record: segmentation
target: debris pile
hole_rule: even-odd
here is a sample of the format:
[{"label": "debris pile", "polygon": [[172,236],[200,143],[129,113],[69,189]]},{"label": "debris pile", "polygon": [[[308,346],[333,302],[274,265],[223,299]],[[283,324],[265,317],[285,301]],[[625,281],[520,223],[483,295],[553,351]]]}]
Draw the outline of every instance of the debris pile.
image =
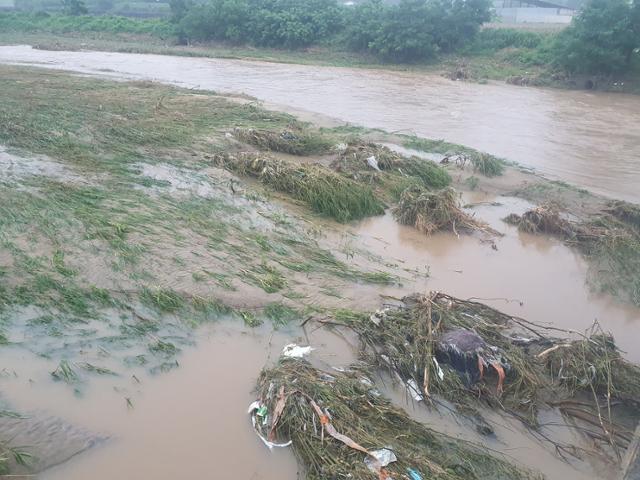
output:
[{"label": "debris pile", "polygon": [[393,210],[393,214],[400,224],[413,226],[428,235],[432,234],[438,231],[451,231],[457,234],[462,231],[467,233],[477,231],[496,234],[489,226],[463,211],[460,207],[458,195],[455,190],[449,188],[433,192],[418,186],[411,186],[402,193],[398,204]]},{"label": "debris pile", "polygon": [[505,218],[505,222],[517,226],[519,230],[532,234],[543,233],[565,236],[573,236],[574,232],[574,228],[568,220],[562,216],[558,208],[552,205],[541,205],[525,212],[522,216],[515,214],[511,214]]},{"label": "debris pile", "polygon": [[214,164],[239,174],[258,178],[261,182],[277,191],[285,193],[308,204],[315,211],[331,217],[340,222],[344,222],[384,213],[384,207],[368,186],[362,185],[320,165],[298,163],[272,157],[261,153],[243,152],[236,154],[223,153],[212,156]]},{"label": "debris pile", "polygon": [[[352,315],[333,322],[351,328],[358,336],[362,345],[362,358],[366,362],[388,372],[406,386],[408,393],[417,401],[439,404],[441,399],[448,400],[483,433],[491,432],[478,412],[480,402],[514,416],[533,429],[537,429],[539,409],[562,406],[561,413],[587,423],[596,429],[582,428],[582,432],[608,443],[615,449],[626,447],[628,429],[616,423],[612,405],[627,405],[636,417],[640,416],[640,366],[625,361],[612,339],[596,328],[576,340],[552,337],[562,329],[534,324],[518,317],[508,315],[481,303],[460,299],[441,293],[405,297],[402,304],[384,308],[371,315]],[[580,401],[580,409],[566,407]],[[617,441],[608,441],[612,435]]]},{"label": "debris pile", "polygon": [[449,480],[474,479],[500,479],[509,480],[535,478],[532,474],[493,456],[481,449],[434,431],[414,420],[375,390],[367,370],[359,365],[343,371],[324,372],[304,361],[295,359],[282,359],[278,365],[262,372],[257,387],[259,399],[253,411],[261,412],[255,424],[258,435],[267,443],[286,446],[291,441],[291,447],[305,470],[305,479],[351,478],[357,480],[408,478],[417,480],[436,478]]}]

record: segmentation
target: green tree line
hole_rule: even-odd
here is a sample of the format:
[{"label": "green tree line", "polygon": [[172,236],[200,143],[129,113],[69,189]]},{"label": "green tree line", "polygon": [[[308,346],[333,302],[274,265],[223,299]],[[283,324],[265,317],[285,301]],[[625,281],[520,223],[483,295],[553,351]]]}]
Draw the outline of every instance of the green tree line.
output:
[{"label": "green tree line", "polygon": [[352,50],[370,53],[386,60],[407,62],[425,60],[433,57],[439,52],[450,52],[472,39],[482,24],[490,19],[490,0],[401,0],[398,4],[390,5],[379,0],[370,0],[353,7],[344,6],[335,0],[210,0],[205,3],[191,3],[187,0],[173,0],[171,4],[174,21],[182,38],[191,41],[213,40],[283,48],[300,48],[320,43],[337,42]]}]

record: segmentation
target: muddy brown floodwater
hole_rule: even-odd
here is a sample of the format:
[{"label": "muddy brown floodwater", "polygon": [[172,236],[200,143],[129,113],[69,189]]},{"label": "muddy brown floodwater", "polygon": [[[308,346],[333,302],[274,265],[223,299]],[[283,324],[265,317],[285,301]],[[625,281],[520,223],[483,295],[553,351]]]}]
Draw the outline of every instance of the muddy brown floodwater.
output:
[{"label": "muddy brown floodwater", "polygon": [[[183,86],[248,93],[289,110],[301,110],[371,127],[408,131],[474,146],[537,168],[543,172],[610,196],[640,201],[640,97],[531,89],[507,86],[463,84],[421,74],[273,64],[268,63],[93,52],[51,52],[22,47],[0,47],[0,63],[25,63],[121,78],[151,79]],[[110,440],[39,476],[44,480],[154,480],[234,478],[238,479],[291,480],[300,477],[296,463],[289,449],[269,451],[253,434],[246,411],[260,368],[276,359],[284,344],[296,339],[315,346],[311,361],[325,367],[347,365],[355,359],[353,345],[321,329],[304,338],[298,328],[272,333],[265,327],[251,330],[229,321],[200,329],[197,348],[185,350],[178,369],[159,376],[141,375],[139,380],[120,377],[97,377],[81,399],[68,386],[50,381],[53,363],[16,346],[4,347],[0,380],[3,397],[22,412],[42,411]],[[327,225],[327,241],[380,256],[386,263],[396,263],[405,285],[379,288],[375,293],[401,295],[414,291],[439,290],[465,298],[474,297],[510,313],[556,326],[584,330],[596,319],[613,334],[630,360],[640,362],[640,310],[591,291],[585,282],[589,269],[581,256],[557,240],[520,233],[499,220],[508,213],[525,211],[530,205],[519,199],[469,194],[465,202],[484,202],[474,212],[506,235],[496,240],[497,251],[477,238],[438,234],[428,238],[413,229],[398,225],[388,214],[348,226]],[[520,426],[487,413],[495,422],[498,435],[488,446],[508,454],[516,461],[542,471],[549,479],[578,480],[615,478],[602,464],[564,464],[550,449],[531,438]],[[473,441],[488,442],[444,415],[408,406],[408,412],[435,428]],[[22,175],[26,167],[0,149],[0,176]],[[380,306],[358,289],[342,293],[351,304],[370,310]],[[31,170],[40,175],[65,174],[60,165],[40,158]],[[405,401],[402,393],[391,389],[384,390],[397,402]],[[570,438],[565,430],[557,435],[577,444],[581,438]]]},{"label": "muddy brown floodwater", "polygon": [[500,84],[484,85],[453,81],[422,73],[325,67],[220,59],[193,58],[122,53],[45,51],[23,46],[0,46],[0,62],[36,64],[41,66],[116,77],[144,79],[223,92],[245,93],[286,109],[316,113],[359,125],[415,134],[429,138],[437,138],[474,147],[537,169],[548,176],[563,180],[597,193],[640,203],[640,96],[612,93],[526,88]]}]

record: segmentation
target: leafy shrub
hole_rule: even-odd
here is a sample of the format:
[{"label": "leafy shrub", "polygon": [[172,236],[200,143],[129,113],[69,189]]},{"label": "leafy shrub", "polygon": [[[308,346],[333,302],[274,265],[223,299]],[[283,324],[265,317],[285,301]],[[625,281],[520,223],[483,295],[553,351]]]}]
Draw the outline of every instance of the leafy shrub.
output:
[{"label": "leafy shrub", "polygon": [[468,51],[472,53],[492,53],[507,48],[519,48],[534,49],[540,46],[541,44],[550,34],[546,33],[536,32],[506,28],[488,28],[479,32],[472,43],[469,47]]},{"label": "leafy shrub", "polygon": [[250,5],[251,9],[250,28],[250,41],[257,45],[274,47],[297,48],[308,46],[330,36],[334,35],[340,28],[342,24],[341,9],[335,0],[252,0]]},{"label": "leafy shrub", "polygon": [[186,11],[179,24],[180,30],[189,38],[196,41],[209,40],[216,40],[236,42],[244,40],[249,33],[249,16],[250,8],[248,3],[244,0],[218,0],[200,5],[195,5]]},{"label": "leafy shrub", "polygon": [[455,50],[473,38],[482,23],[489,19],[490,3],[486,0],[468,0],[463,2],[456,0],[401,0],[400,4],[389,6],[384,4],[379,0],[369,0],[354,9],[347,33],[347,42],[352,48],[368,51],[386,60],[408,62],[428,59],[434,57],[439,51],[448,52]]},{"label": "leafy shrub", "polygon": [[624,0],[591,0],[573,20],[571,25],[559,34],[554,44],[555,63],[571,73],[612,74],[625,72],[631,67],[634,57],[638,55],[637,50],[640,46],[640,34],[639,15],[640,4],[637,0],[632,4]]}]

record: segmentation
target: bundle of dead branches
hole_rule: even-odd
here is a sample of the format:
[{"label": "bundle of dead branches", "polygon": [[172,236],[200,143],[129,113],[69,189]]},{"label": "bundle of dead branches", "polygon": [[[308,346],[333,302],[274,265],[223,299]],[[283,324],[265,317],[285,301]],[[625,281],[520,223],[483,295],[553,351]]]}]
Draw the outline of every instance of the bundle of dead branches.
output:
[{"label": "bundle of dead branches", "polygon": [[401,478],[436,478],[446,480],[475,479],[501,479],[508,480],[534,478],[531,474],[505,461],[492,456],[488,452],[431,430],[410,418],[404,411],[394,406],[375,389],[367,371],[358,365],[346,371],[323,372],[300,360],[285,359],[273,368],[262,371],[257,387],[262,421],[255,423],[262,437],[281,444],[289,441],[300,463],[304,466],[306,479],[350,478],[358,480]]},{"label": "bundle of dead branches", "polygon": [[580,340],[559,344],[538,354],[538,358],[543,359],[546,367],[556,382],[567,387],[570,393],[574,395],[580,391],[593,394],[600,398],[608,398],[628,404],[634,407],[640,407],[640,368],[624,359],[615,344],[613,337],[599,330]]},{"label": "bundle of dead branches", "polygon": [[401,194],[399,203],[392,211],[399,223],[413,226],[428,235],[432,234],[438,231],[451,231],[457,234],[460,230],[467,233],[477,231],[495,234],[497,233],[486,224],[476,219],[462,210],[459,203],[458,195],[455,190],[449,188],[434,192],[415,185],[409,187]]}]

